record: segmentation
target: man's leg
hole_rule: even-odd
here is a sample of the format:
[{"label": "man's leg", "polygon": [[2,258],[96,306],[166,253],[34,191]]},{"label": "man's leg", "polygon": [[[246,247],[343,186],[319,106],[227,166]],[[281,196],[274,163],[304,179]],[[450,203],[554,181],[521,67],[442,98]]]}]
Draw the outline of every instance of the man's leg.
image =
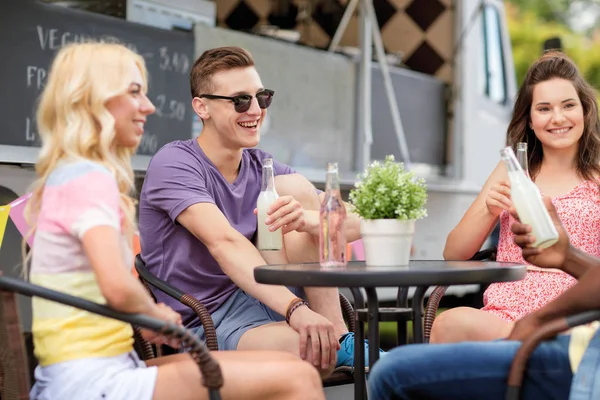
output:
[{"label": "man's leg", "polygon": [[[300,339],[299,334],[284,322],[273,322],[247,330],[240,338],[237,346],[237,350],[271,350],[288,352],[300,357]],[[335,365],[323,369],[319,363],[313,365],[320,374],[322,378],[326,378],[333,372]],[[312,360],[312,355],[311,346],[307,347],[307,360]]]},{"label": "man's leg", "polygon": [[[371,372],[368,383],[369,400],[397,399],[464,400],[474,399],[500,400],[505,398],[508,373],[515,354],[522,343],[502,340],[490,342],[466,342],[455,344],[442,344],[410,345],[397,348],[378,361]],[[569,397],[572,375],[568,352],[570,336],[561,335],[557,339],[542,343],[534,352],[528,361],[522,396],[523,400],[565,399]]]},{"label": "man's leg", "polygon": [[[340,336],[348,332],[344,321],[339,300],[338,288],[327,288],[305,287],[304,289],[311,309],[325,317],[334,324],[335,333]],[[291,175],[280,175],[275,178],[276,189],[279,195],[291,195],[307,210],[320,210],[320,201],[314,186],[305,178],[297,173]],[[319,262],[319,238],[306,233],[290,232],[284,238],[287,258],[290,263],[313,262]]]},{"label": "man's leg", "polygon": [[[211,315],[215,326],[220,350],[275,350],[284,351],[299,357],[300,338],[298,333],[290,327],[283,321],[284,317],[276,313],[263,304],[238,288],[224,304]],[[320,364],[314,366],[323,378],[330,375],[335,365],[322,369]],[[312,354],[309,347],[308,356],[312,361]],[[199,332],[202,338],[203,331]]]}]

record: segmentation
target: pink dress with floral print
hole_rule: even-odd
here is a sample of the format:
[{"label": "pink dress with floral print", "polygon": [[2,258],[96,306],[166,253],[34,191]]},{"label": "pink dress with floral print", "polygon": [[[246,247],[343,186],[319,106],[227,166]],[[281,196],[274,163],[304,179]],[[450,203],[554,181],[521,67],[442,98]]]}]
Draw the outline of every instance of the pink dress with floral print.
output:
[{"label": "pink dress with floral print", "polygon": [[[570,275],[558,270],[544,270],[530,266],[526,276],[522,281],[491,284],[484,294],[484,305],[483,309],[509,322],[515,321],[527,314],[542,307],[577,282]],[[554,198],[553,203],[574,247],[594,256],[600,256],[600,192],[597,182],[587,181],[578,185],[566,194]],[[508,212],[504,211],[500,216],[500,236],[497,253],[497,261],[526,263],[521,254],[521,250],[513,241],[514,235],[510,229],[515,220]]]}]

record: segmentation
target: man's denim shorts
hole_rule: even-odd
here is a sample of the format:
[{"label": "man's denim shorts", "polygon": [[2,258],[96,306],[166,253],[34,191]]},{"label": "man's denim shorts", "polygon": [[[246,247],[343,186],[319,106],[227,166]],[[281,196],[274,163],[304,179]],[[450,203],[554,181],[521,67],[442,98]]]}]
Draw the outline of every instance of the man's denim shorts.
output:
[{"label": "man's denim shorts", "polygon": [[[242,335],[249,330],[270,323],[275,322],[284,321],[285,317],[277,313],[239,288],[226,300],[226,301],[221,307],[211,314],[216,330],[219,350],[236,350],[239,341]],[[303,288],[289,288],[297,297],[306,298]],[[202,340],[205,340],[204,328],[201,326],[193,329]]]}]

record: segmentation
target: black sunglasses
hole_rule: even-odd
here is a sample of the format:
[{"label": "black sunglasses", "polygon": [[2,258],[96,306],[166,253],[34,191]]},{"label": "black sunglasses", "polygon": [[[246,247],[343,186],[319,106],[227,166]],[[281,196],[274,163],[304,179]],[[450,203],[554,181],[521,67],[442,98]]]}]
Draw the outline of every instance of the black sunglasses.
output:
[{"label": "black sunglasses", "polygon": [[274,94],[274,90],[265,89],[260,91],[254,96],[247,94],[242,94],[230,97],[228,96],[223,96],[207,94],[203,94],[199,96],[200,98],[217,99],[229,100],[233,102],[234,106],[236,112],[241,113],[247,112],[251,105],[253,97],[256,97],[260,108],[265,109],[269,107],[272,101]]}]

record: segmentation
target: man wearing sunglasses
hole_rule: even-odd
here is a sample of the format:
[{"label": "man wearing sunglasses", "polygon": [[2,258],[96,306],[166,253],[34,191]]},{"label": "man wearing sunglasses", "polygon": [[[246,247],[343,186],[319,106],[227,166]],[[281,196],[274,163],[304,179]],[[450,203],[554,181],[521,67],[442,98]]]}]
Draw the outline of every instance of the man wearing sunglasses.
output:
[{"label": "man wearing sunglasses", "polygon": [[[521,247],[523,256],[526,261],[538,267],[560,269],[578,279],[577,283],[545,306],[517,321],[508,339],[486,342],[469,342],[446,344],[409,345],[395,349],[375,365],[369,377],[369,400],[397,399],[464,400],[473,399],[500,400],[506,398],[508,373],[513,359],[523,340],[549,322],[587,311],[600,309],[600,260],[573,247],[550,199],[546,198],[545,204],[559,233],[559,242],[543,250],[531,247],[535,241],[530,226],[517,222],[510,228],[515,235],[514,242]],[[520,398],[524,400],[566,399],[575,400],[600,400],[600,332],[596,322],[587,326],[579,326],[539,345],[528,359]]]},{"label": "man wearing sunglasses", "polygon": [[[341,312],[336,288],[315,288],[297,289],[259,284],[254,281],[253,270],[256,266],[272,263],[318,261],[319,195],[313,185],[286,165],[275,161],[276,187],[280,197],[271,207],[271,213],[267,222],[272,230],[281,229],[284,234],[284,252],[259,252],[253,244],[258,222],[254,212],[261,187],[262,160],[273,156],[256,148],[260,138],[260,129],[275,92],[264,87],[249,53],[239,47],[225,47],[205,51],[191,68],[190,79],[193,108],[204,124],[198,139],[170,143],[159,150],[150,163],[140,197],[139,227],[143,260],[154,274],[201,301],[207,307],[215,324],[220,350],[259,349],[287,350],[309,361],[326,377],[336,367],[353,367],[354,335],[347,331]],[[186,326],[197,329],[202,338],[204,331],[193,311],[155,290],[156,298],[181,313]],[[350,213],[347,228],[349,241],[359,238],[359,218]]]}]

